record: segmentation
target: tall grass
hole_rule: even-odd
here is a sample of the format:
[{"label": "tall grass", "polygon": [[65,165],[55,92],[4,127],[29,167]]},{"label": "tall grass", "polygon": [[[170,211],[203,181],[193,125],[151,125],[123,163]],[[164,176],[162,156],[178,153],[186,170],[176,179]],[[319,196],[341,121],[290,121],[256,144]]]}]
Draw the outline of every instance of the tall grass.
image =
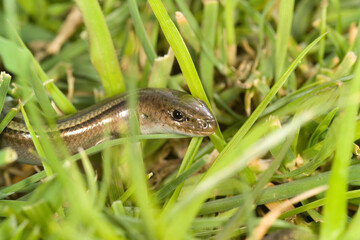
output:
[{"label": "tall grass", "polygon": [[[357,141],[360,137],[360,124],[358,118],[358,99],[360,71],[358,58],[360,38],[358,33],[360,4],[350,0],[316,3],[309,1],[183,1],[137,0],[119,1],[107,0],[102,2],[81,0],[56,2],[44,1],[4,1],[0,8],[0,66],[5,73],[0,74],[0,109],[4,104],[6,94],[20,101],[20,105],[1,115],[0,132],[20,110],[30,131],[44,170],[15,181],[14,172],[28,173],[21,163],[12,163],[15,154],[9,149],[0,149],[0,238],[9,239],[194,239],[198,238],[215,239],[262,239],[264,234],[291,234],[299,239],[304,236],[315,239],[355,239],[359,234],[359,193],[357,189],[360,170]],[[49,138],[45,129],[51,129],[56,133],[55,116],[59,109],[66,114],[92,104],[97,99],[124,91],[149,86],[164,87],[188,90],[207,104],[215,114],[219,128],[209,139],[197,137],[190,139],[173,134],[139,135],[137,115],[131,116],[128,136],[107,141],[70,157],[60,138]],[[84,22],[66,42],[59,53],[53,56],[34,46],[34,42],[47,43],[56,36],[69,10],[74,7],[80,8]],[[73,86],[75,90],[71,103],[65,96]],[[133,97],[127,102],[130,108],[135,108],[137,99]],[[279,212],[287,203],[291,208]],[[2,182],[10,175],[7,187]],[[309,195],[314,188],[320,191]],[[67,81],[74,76],[75,82]],[[273,219],[264,223],[263,219]]]}]

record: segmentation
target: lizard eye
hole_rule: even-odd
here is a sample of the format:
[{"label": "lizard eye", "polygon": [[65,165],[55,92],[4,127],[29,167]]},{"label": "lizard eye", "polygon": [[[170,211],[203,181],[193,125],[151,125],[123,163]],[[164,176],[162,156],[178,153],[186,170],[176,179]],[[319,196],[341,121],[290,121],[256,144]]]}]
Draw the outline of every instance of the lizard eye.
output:
[{"label": "lizard eye", "polygon": [[183,122],[185,119],[185,117],[183,113],[177,110],[174,110],[172,113],[172,119],[178,122]]}]

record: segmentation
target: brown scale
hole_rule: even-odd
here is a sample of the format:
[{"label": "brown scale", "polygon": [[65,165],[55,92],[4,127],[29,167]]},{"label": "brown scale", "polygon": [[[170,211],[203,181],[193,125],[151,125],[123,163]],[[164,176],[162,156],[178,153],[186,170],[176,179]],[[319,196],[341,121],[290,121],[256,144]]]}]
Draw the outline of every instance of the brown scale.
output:
[{"label": "brown scale", "polygon": [[[164,89],[143,89],[136,92],[138,99],[137,113],[139,118],[140,130],[142,134],[167,133],[174,133],[191,136],[209,136],[215,131],[217,126],[216,121],[211,112],[203,102],[186,93],[174,90]],[[104,131],[109,128],[111,137],[117,137],[127,129],[128,110],[126,102],[127,95],[118,95],[80,111],[73,115],[58,120],[57,125],[60,135],[71,154],[77,153],[79,147],[86,149],[103,141]],[[18,161],[26,163],[40,165],[41,163],[35,154],[35,150],[29,133],[24,123],[18,120],[9,123],[0,136],[0,148],[11,147],[18,153]]]}]

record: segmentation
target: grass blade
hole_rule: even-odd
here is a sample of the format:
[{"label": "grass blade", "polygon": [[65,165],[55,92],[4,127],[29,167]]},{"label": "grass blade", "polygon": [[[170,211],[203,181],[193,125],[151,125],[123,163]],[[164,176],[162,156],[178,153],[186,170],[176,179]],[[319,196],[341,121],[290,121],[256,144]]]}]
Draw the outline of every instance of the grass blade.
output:
[{"label": "grass blade", "polygon": [[153,64],[157,56],[153,47],[146,33],[144,25],[142,22],[138,8],[136,1],[137,0],[127,0],[130,12],[131,15],[133,20],[136,33],[143,47],[148,59],[151,64]]},{"label": "grass blade", "polygon": [[[202,35],[207,36],[207,38],[203,40],[207,41],[211,51],[213,51],[215,43],[216,29],[218,13],[218,0],[205,0],[204,3],[204,15],[202,25]],[[211,100],[213,97],[214,73],[213,63],[209,60],[204,52],[201,52],[199,61],[200,67],[199,65],[201,79],[206,93]]]},{"label": "grass blade", "polygon": [[[50,79],[41,67],[38,61],[34,57],[28,49],[12,25],[11,27],[17,38],[19,45],[24,49],[26,54],[30,56],[25,59],[30,58],[32,62],[32,67],[26,64],[25,68],[30,68],[22,72],[22,77],[32,76],[34,70],[37,75],[43,83],[48,83],[45,86],[56,103],[63,112],[69,114],[75,112],[75,108],[65,96],[53,82],[48,82]],[[42,100],[42,105],[43,109],[46,109],[47,114],[50,114],[49,118],[55,118],[56,115],[48,99],[44,94],[44,90],[42,89],[39,95]]]},{"label": "grass blade", "polygon": [[275,60],[275,79],[279,79],[283,72],[287,51],[288,42],[290,37],[290,33],[292,22],[292,17],[294,5],[295,0],[281,0],[279,8],[279,17],[276,37],[277,37],[276,45]]},{"label": "grass blade", "polygon": [[[244,143],[242,142],[245,135],[249,130],[276,93],[285,82],[290,74],[305,55],[324,35],[322,35],[316,39],[302,51],[281,77],[274,85],[247,121],[235,135],[215,160],[202,179],[195,192],[195,194],[175,206],[169,214],[165,222],[169,222],[169,217],[174,220],[168,228],[169,232],[173,231],[173,237],[178,237],[183,235],[186,228],[183,223],[190,223],[189,219],[192,219],[196,214],[202,203],[206,198],[209,192],[209,187],[213,185],[217,180],[213,176],[220,176],[221,169],[226,169],[233,164],[238,157],[237,156],[243,147],[245,148]],[[247,165],[242,161],[243,165],[238,165],[238,170],[240,170]],[[182,229],[178,228],[180,220],[182,223]],[[227,172],[222,174],[228,176]]]},{"label": "grass blade", "polygon": [[359,103],[357,101],[353,101],[359,92],[360,88],[360,61],[357,60],[355,74],[353,79],[344,92],[341,99],[340,98],[341,103],[345,105],[345,108],[339,116],[339,125],[336,143],[336,148],[334,161],[332,167],[332,173],[329,180],[329,189],[326,193],[326,203],[324,207],[324,221],[321,226],[320,235],[320,239],[338,239],[344,230],[346,225],[346,200],[345,195],[347,188],[348,168],[352,151],[353,141],[355,134],[355,126]]},{"label": "grass blade", "polygon": [[[239,143],[258,119],[261,114],[281,87],[286,81],[290,74],[291,74],[302,59],[312,47],[314,47],[319,41],[321,39],[325,36],[325,33],[316,39],[302,51],[281,77],[273,86],[255,110],[234,136],[230,142],[227,145],[223,152],[222,151],[217,159],[222,159],[221,155],[224,151],[224,153],[230,149],[234,149],[236,145],[239,146]],[[215,160],[214,165],[219,160]]]},{"label": "grass blade", "polygon": [[95,68],[101,79],[106,95],[109,96],[125,91],[125,85],[122,74],[110,34],[106,25],[105,20],[100,8],[98,1],[94,0],[75,0],[80,9],[89,35],[91,60]]},{"label": "grass blade", "polygon": [[0,111],[1,113],[5,102],[6,95],[9,88],[10,82],[11,81],[11,77],[10,75],[5,73],[6,72],[1,72],[0,75]]},{"label": "grass blade", "polygon": [[233,17],[234,19],[233,13],[235,9],[235,5],[236,1],[229,0],[225,0],[225,19],[227,35],[227,59],[230,66],[234,65],[236,61],[236,57],[237,53],[236,48],[235,29],[234,22]]},{"label": "grass blade", "polygon": [[[33,129],[28,117],[22,104],[20,100],[19,102],[20,108],[27,128],[28,128],[30,134],[34,145],[37,152],[41,158],[39,159],[45,158],[46,156],[42,146],[40,143],[39,138],[38,140],[37,135]],[[47,163],[46,162],[42,162],[43,165],[47,176],[51,176],[53,174],[51,169]]]},{"label": "grass blade", "polygon": [[[179,32],[167,13],[165,8],[162,3],[158,0],[149,0],[150,5],[152,9],[160,24],[162,30],[173,51],[178,62],[192,94],[196,97],[202,100],[209,106],[211,106],[207,98],[194,65],[191,59],[191,57],[182,38],[181,37]],[[214,135],[210,137],[216,148],[220,150],[223,148],[222,134],[218,128]]]}]

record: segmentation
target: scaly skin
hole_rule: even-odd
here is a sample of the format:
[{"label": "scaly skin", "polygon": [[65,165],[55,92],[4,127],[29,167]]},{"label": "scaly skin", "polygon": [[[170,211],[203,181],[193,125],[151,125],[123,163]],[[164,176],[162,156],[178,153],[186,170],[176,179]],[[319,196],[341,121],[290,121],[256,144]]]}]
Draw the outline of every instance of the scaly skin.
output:
[{"label": "scaly skin", "polygon": [[[142,134],[167,133],[175,133],[190,136],[208,136],[214,133],[217,126],[215,118],[205,104],[201,100],[197,99],[186,93],[174,90],[164,89],[143,89],[136,92],[138,98],[137,113],[139,118],[140,130]],[[127,129],[128,110],[126,102],[127,95],[119,95],[105,100],[90,107],[80,111],[75,114],[58,120],[57,123],[57,128],[61,137],[71,154],[75,154],[80,147],[87,149],[103,141],[105,130],[110,130],[111,137],[116,138]],[[0,148],[11,147],[18,153],[18,161],[30,164],[41,165],[41,163],[34,153],[36,152],[30,135],[23,121],[13,119],[0,135]],[[50,130],[47,130],[51,136]]]}]

